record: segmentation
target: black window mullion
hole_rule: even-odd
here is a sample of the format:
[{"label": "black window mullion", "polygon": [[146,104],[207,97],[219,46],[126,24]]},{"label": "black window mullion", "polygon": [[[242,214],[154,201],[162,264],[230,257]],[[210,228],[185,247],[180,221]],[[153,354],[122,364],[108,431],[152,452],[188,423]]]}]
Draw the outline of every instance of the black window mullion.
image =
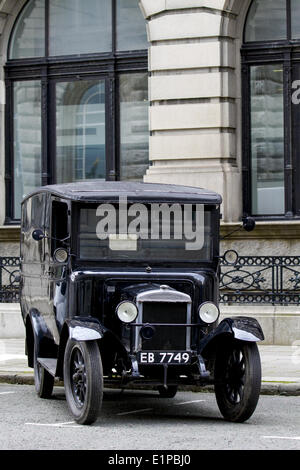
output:
[{"label": "black window mullion", "polygon": [[287,37],[289,41],[290,41],[292,37],[291,24],[291,0],[286,0],[287,7],[286,5],[287,13]]},{"label": "black window mullion", "polygon": [[117,140],[119,140],[119,136],[116,135],[116,82],[115,71],[110,72],[106,81],[106,100],[105,104],[106,116],[106,174],[107,180],[112,181],[116,180],[117,176],[116,169],[116,152]]},{"label": "black window mullion", "polygon": [[117,21],[116,14],[117,16],[116,10],[117,12],[116,5],[116,0],[112,0],[111,4],[112,8],[112,52],[114,56],[116,52],[117,33]]},{"label": "black window mullion", "polygon": [[14,161],[13,128],[13,81],[8,80],[10,81],[6,81],[6,99],[5,112],[6,116],[5,133],[5,156],[6,154],[5,163],[5,177],[6,199],[6,215],[5,224],[11,223],[14,218]]},{"label": "black window mullion", "polygon": [[293,214],[293,174],[292,142],[292,120],[291,116],[292,112],[291,99],[292,95],[291,78],[292,69],[290,52],[286,52],[284,56],[283,68],[284,88],[284,171],[285,193],[285,215],[290,218]]},{"label": "black window mullion", "polygon": [[243,183],[242,187],[243,191],[243,197],[244,215],[250,215],[252,211],[251,210],[252,203],[251,202],[251,112],[250,101],[251,97],[250,86],[250,66],[243,63],[242,68],[242,119],[243,123],[242,130],[242,175]]},{"label": "black window mullion", "polygon": [[48,175],[48,184],[56,184],[56,81],[51,79],[48,83],[48,100],[47,104],[48,126],[47,125],[48,153],[47,165]]},{"label": "black window mullion", "polygon": [[51,0],[45,0],[45,56],[48,57],[49,57],[49,17],[49,1]]},{"label": "black window mullion", "polygon": [[41,121],[42,137],[42,160],[41,165],[42,171],[41,180],[41,184],[45,185],[49,184],[50,174],[49,176],[48,157],[48,145],[49,141],[48,136],[48,130],[50,126],[48,124],[48,119],[49,112],[48,110],[49,96],[48,71],[46,65],[42,72],[41,87],[41,115],[42,123]]}]

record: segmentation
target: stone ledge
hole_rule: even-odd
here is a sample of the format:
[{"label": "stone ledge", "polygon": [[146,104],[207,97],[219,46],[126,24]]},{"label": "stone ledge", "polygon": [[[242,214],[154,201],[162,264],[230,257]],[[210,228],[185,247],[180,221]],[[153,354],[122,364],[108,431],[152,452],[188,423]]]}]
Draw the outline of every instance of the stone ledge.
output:
[{"label": "stone ledge", "polygon": [[19,242],[20,240],[20,226],[0,226],[0,243],[15,242]]},{"label": "stone ledge", "polygon": [[25,329],[21,314],[20,305],[17,303],[0,303],[0,339],[17,338],[25,338]]},{"label": "stone ledge", "polygon": [[[241,240],[245,241],[253,239],[263,239],[267,240],[272,239],[278,239],[282,240],[291,239],[300,239],[300,221],[290,221],[272,221],[256,222],[256,228],[251,232],[247,232],[242,229],[234,233],[228,237],[228,241],[231,240]],[[221,223],[221,236],[223,237],[239,227],[241,224],[241,222],[233,223]]]}]

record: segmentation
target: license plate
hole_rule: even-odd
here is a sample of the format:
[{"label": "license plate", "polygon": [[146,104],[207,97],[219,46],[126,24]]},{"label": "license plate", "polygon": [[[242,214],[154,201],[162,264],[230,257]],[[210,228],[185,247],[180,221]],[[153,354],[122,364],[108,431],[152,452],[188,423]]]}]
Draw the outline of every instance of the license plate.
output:
[{"label": "license plate", "polygon": [[188,352],[181,352],[175,351],[177,352],[138,352],[138,362],[141,364],[189,364],[191,361],[191,354]]}]

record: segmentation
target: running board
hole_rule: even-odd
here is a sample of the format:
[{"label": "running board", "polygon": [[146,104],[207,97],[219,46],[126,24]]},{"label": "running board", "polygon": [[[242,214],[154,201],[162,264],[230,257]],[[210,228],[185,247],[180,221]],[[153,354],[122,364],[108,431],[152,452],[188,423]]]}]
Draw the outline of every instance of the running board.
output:
[{"label": "running board", "polygon": [[46,369],[51,375],[55,377],[56,373],[57,363],[57,359],[51,358],[42,358],[38,357],[37,359],[40,365]]}]

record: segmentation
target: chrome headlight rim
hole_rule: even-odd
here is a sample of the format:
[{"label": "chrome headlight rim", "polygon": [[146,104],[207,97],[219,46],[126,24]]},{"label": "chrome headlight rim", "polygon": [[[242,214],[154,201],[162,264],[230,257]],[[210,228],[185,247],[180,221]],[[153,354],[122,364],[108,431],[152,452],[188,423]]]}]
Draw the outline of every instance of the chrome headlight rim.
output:
[{"label": "chrome headlight rim", "polygon": [[[219,319],[220,313],[219,307],[214,303],[209,301],[206,301],[201,304],[198,309],[198,313],[200,320],[204,323],[209,325],[214,323]],[[210,316],[212,317],[210,318],[208,313],[207,312],[207,308],[210,306],[214,311],[214,315]]]},{"label": "chrome headlight rim", "polygon": [[54,261],[58,263],[63,264],[67,262],[69,257],[67,249],[62,247],[59,247],[54,251],[53,256]]},{"label": "chrome headlight rim", "polygon": [[[118,317],[121,322],[127,324],[131,323],[135,321],[138,315],[138,309],[136,305],[133,301],[125,300],[119,303],[116,309],[116,313]],[[130,305],[130,308],[132,309],[131,313],[130,311],[126,312],[126,304]],[[127,313],[128,317],[125,317]]]}]

